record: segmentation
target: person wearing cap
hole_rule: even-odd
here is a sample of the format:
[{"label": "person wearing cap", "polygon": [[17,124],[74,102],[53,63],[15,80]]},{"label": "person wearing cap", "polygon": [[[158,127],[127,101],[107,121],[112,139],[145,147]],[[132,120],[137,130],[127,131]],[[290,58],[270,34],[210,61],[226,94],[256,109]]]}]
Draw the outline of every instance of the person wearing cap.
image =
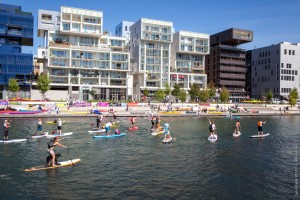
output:
[{"label": "person wearing cap", "polygon": [[55,155],[54,148],[55,146],[59,146],[64,148],[66,149],[67,147],[59,143],[60,139],[57,137],[55,137],[49,141],[47,145],[48,145],[48,152],[49,154],[52,158],[52,167],[56,166],[55,163]]},{"label": "person wearing cap", "polygon": [[42,121],[39,117],[37,124],[37,130],[39,135],[43,134],[42,133]]}]

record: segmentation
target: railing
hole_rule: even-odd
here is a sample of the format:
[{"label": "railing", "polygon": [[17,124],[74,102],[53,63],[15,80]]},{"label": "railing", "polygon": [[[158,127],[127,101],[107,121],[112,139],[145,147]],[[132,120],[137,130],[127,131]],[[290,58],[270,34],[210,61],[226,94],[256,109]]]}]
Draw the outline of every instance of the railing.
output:
[{"label": "railing", "polygon": [[224,80],[220,80],[220,85],[222,85],[227,86],[225,85],[230,86],[236,86],[245,87],[245,81],[232,81]]},{"label": "railing", "polygon": [[245,80],[245,74],[238,74],[224,73],[220,73],[220,78],[224,78],[235,79]]},{"label": "railing", "polygon": [[234,67],[220,66],[220,71],[236,72],[246,73],[246,68],[240,67]]}]

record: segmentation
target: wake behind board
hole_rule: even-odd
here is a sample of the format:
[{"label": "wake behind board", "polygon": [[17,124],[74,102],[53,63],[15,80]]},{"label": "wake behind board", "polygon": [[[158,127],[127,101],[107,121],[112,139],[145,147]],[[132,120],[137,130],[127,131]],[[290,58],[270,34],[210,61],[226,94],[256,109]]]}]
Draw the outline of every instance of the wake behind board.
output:
[{"label": "wake behind board", "polygon": [[59,134],[54,134],[46,135],[46,137],[50,138],[58,136],[58,137],[69,136],[73,134],[73,132],[68,132],[66,133],[62,133],[61,135]]},{"label": "wake behind board", "polygon": [[172,142],[173,138],[171,137],[167,138],[165,138],[161,141],[164,143],[168,143]]},{"label": "wake behind board", "polygon": [[48,132],[44,132],[43,134],[39,135],[33,135],[32,138],[39,138],[46,137],[47,134],[48,136]]},{"label": "wake behind board", "polygon": [[23,170],[26,172],[30,172],[34,171],[45,170],[57,168],[69,166],[73,165],[81,161],[80,159],[72,159],[74,160],[70,160],[59,162],[57,163],[61,164],[53,167],[49,167],[41,166],[33,167]]},{"label": "wake behind board", "polygon": [[213,142],[217,141],[218,137],[217,135],[212,135],[214,136],[209,136],[208,139],[209,141]]},{"label": "wake behind board", "polygon": [[14,139],[10,140],[0,140],[0,143],[13,143],[24,142],[28,139]]},{"label": "wake behind board", "polygon": [[101,129],[99,130],[93,130],[87,132],[89,133],[102,133],[107,131],[105,129]]},{"label": "wake behind board", "polygon": [[268,133],[260,135],[254,135],[248,136],[251,138],[260,138],[265,137],[271,135]]},{"label": "wake behind board", "polygon": [[115,134],[109,135],[105,135],[93,136],[93,138],[113,138],[117,137],[126,136],[126,133],[123,133],[119,134]]},{"label": "wake behind board", "polygon": [[238,133],[233,133],[233,137],[239,137],[241,134],[242,133],[238,131]]}]

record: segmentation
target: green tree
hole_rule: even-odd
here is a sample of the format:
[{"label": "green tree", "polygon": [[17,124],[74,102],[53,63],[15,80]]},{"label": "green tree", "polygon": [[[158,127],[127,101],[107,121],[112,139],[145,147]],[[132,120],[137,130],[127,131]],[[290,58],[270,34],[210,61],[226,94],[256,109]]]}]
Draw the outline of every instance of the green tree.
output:
[{"label": "green tree", "polygon": [[296,105],[298,97],[298,92],[296,88],[293,88],[290,93],[289,96],[289,104],[291,105],[291,109],[294,105]]},{"label": "green tree", "polygon": [[194,101],[198,96],[199,98],[200,89],[199,85],[195,83],[194,83],[190,85],[190,90],[188,91],[190,96],[192,97],[190,98]]},{"label": "green tree", "polygon": [[199,98],[201,102],[206,102],[209,98],[209,94],[208,90],[200,90],[199,94]]},{"label": "green tree", "polygon": [[144,96],[147,97],[149,96],[149,91],[146,87],[145,90],[143,92]]},{"label": "green tree", "polygon": [[16,79],[9,79],[8,88],[9,91],[14,92],[18,92],[20,89],[19,85]]},{"label": "green tree", "polygon": [[94,100],[94,94],[95,96],[96,92],[93,88],[92,90],[89,90],[89,93],[92,97]]},{"label": "green tree", "polygon": [[187,99],[187,95],[185,91],[184,90],[180,90],[179,94],[179,98],[182,103],[182,107],[183,109],[183,104],[186,100]]},{"label": "green tree", "polygon": [[172,95],[176,97],[179,97],[180,91],[180,85],[177,83],[175,83],[173,87]]},{"label": "green tree", "polygon": [[274,95],[272,91],[270,90],[265,94],[265,98],[266,96],[267,101],[271,101],[271,99],[272,99]]},{"label": "green tree", "polygon": [[165,91],[164,91],[166,96],[169,96],[171,94],[171,90],[170,86],[166,81],[165,86]]},{"label": "green tree", "polygon": [[211,80],[207,86],[207,89],[209,94],[209,98],[211,99],[215,96],[216,90],[216,89],[214,84]]},{"label": "green tree", "polygon": [[41,73],[39,77],[38,76],[37,84],[37,88],[40,92],[42,95],[42,99],[46,98],[45,97],[45,93],[49,90],[51,89],[50,82],[51,84],[51,82],[47,74],[45,73]]},{"label": "green tree", "polygon": [[220,92],[220,97],[221,103],[222,101],[225,105],[225,101],[226,103],[229,99],[229,95],[230,95],[228,91],[225,87],[222,87],[222,88]]},{"label": "green tree", "polygon": [[159,103],[164,99],[165,95],[164,91],[162,89],[158,89],[155,93],[155,98]]}]

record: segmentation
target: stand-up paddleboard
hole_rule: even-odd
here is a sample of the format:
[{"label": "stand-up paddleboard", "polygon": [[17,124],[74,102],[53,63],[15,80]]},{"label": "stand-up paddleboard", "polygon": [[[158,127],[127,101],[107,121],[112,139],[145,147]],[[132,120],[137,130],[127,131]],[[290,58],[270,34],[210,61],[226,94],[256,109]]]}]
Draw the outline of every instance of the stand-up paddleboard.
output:
[{"label": "stand-up paddleboard", "polygon": [[45,137],[50,133],[47,132],[42,133],[44,134],[38,135],[33,135],[32,138],[40,138]]},{"label": "stand-up paddleboard", "polygon": [[99,130],[93,130],[87,132],[89,133],[102,133],[107,131],[105,129],[101,129]]},{"label": "stand-up paddleboard", "polygon": [[170,138],[165,138],[161,141],[164,143],[168,143],[172,142],[173,138],[174,137],[168,137]]},{"label": "stand-up paddleboard", "polygon": [[59,134],[49,134],[45,136],[49,138],[50,138],[58,136],[58,137],[69,136],[73,134],[73,132],[68,132],[66,133],[62,133],[61,135]]},{"label": "stand-up paddleboard", "polygon": [[238,137],[242,134],[241,133],[239,130],[237,133],[233,133],[233,137]]},{"label": "stand-up paddleboard", "polygon": [[138,127],[130,127],[129,126],[128,131],[134,131],[138,130]]},{"label": "stand-up paddleboard", "polygon": [[265,137],[271,135],[268,133],[260,135],[254,135],[248,136],[251,138],[260,138]]},{"label": "stand-up paddleboard", "polygon": [[113,138],[117,137],[126,136],[126,133],[123,133],[119,134],[115,134],[109,135],[105,135],[93,136],[93,138]]},{"label": "stand-up paddleboard", "polygon": [[0,143],[13,143],[24,142],[28,139],[11,139],[7,140],[0,140]]},{"label": "stand-up paddleboard", "polygon": [[209,136],[208,139],[209,141],[213,142],[217,141],[218,137],[218,136],[214,134],[213,136]]},{"label": "stand-up paddleboard", "polygon": [[151,132],[151,135],[155,136],[161,134],[165,133],[163,132],[165,131],[153,131],[155,132]]},{"label": "stand-up paddleboard", "polygon": [[72,159],[74,160],[70,160],[59,162],[57,163],[61,164],[53,167],[49,167],[41,166],[33,167],[23,170],[26,172],[30,172],[34,171],[45,170],[57,168],[69,166],[71,166],[81,161],[80,159]]}]

